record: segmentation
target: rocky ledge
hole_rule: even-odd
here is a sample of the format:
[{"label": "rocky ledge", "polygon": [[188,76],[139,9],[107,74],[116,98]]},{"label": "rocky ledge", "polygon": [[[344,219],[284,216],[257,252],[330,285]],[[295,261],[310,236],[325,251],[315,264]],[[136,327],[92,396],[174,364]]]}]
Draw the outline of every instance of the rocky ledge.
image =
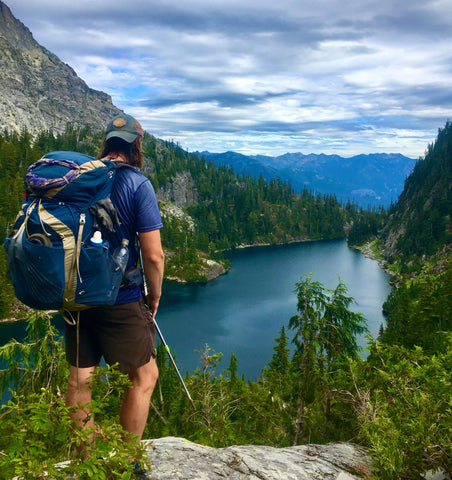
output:
[{"label": "rocky ledge", "polygon": [[335,443],[324,445],[306,445],[283,448],[277,448],[265,446],[233,446],[225,448],[213,448],[193,443],[182,438],[166,437],[152,441],[148,449],[148,458],[152,468],[148,478],[155,480],[225,480],[297,480],[301,479],[312,480],[356,480],[366,478],[370,470],[370,458],[364,448],[349,443]]},{"label": "rocky ledge", "polygon": [[[324,445],[311,444],[282,448],[246,445],[223,448],[214,448],[197,444],[179,437],[164,437],[164,438],[142,441],[146,446],[147,455],[151,468],[145,477],[150,480],[310,480],[358,480],[369,479],[371,474],[371,459],[366,449],[352,443],[332,443]],[[424,475],[416,478],[424,480],[452,480],[442,472],[429,471]],[[70,462],[66,461],[57,465],[64,470]],[[11,480],[24,480],[23,478],[15,477]],[[75,480],[73,476],[66,480]]]}]

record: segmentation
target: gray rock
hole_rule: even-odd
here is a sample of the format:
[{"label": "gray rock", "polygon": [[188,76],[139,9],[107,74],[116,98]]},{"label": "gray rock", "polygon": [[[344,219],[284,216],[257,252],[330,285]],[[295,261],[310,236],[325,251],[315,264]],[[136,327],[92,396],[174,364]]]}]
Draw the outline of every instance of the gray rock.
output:
[{"label": "gray rock", "polygon": [[449,477],[447,477],[445,473],[440,471],[429,471],[425,474],[424,479],[427,480],[450,480]]},{"label": "gray rock", "polygon": [[191,175],[187,170],[183,172],[177,172],[168,184],[163,187],[159,187],[157,194],[158,200],[168,201],[181,208],[196,204],[198,200],[198,193],[193,179]]},{"label": "gray rock", "polygon": [[203,265],[201,269],[200,273],[206,277],[207,281],[211,281],[228,272],[224,267],[224,266],[217,262],[213,260],[209,259],[203,259]]},{"label": "gray rock", "polygon": [[153,480],[195,480],[218,480],[222,479],[239,480],[296,480],[300,479],[313,480],[355,480],[363,478],[363,472],[370,470],[370,459],[365,449],[348,443],[336,443],[325,445],[307,445],[283,448],[278,448],[263,446],[233,446],[226,448],[213,448],[196,444],[181,438],[167,437],[151,441],[153,445],[148,448],[148,456],[152,469],[148,477]]},{"label": "gray rock", "polygon": [[83,80],[78,77],[73,69],[59,60],[59,58],[41,46],[35,41],[30,31],[12,15],[11,10],[1,1],[0,3],[0,129],[19,132],[25,130],[32,134],[43,130],[64,131],[68,122],[74,125],[88,125],[95,131],[103,131],[108,120],[121,111],[112,104],[110,95],[89,88]]},{"label": "gray rock", "polygon": [[164,220],[171,219],[177,219],[181,226],[181,232],[183,232],[183,229],[189,229],[192,233],[195,228],[195,222],[191,216],[186,213],[180,207],[161,198],[159,200],[160,212]]}]

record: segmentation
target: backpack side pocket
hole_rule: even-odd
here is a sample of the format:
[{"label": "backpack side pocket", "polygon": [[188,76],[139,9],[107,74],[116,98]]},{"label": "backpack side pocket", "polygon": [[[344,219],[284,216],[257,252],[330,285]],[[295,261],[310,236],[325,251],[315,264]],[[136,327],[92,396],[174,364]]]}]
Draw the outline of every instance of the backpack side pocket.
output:
[{"label": "backpack side pocket", "polygon": [[123,276],[121,271],[109,253],[108,243],[104,243],[103,245],[99,246],[90,245],[82,246],[79,259],[80,277],[78,278],[75,302],[81,305],[93,306],[100,305],[114,305]]},{"label": "backpack side pocket", "polygon": [[60,247],[50,246],[29,241],[23,231],[16,237],[10,237],[5,240],[5,248],[8,254],[8,265],[9,273],[17,298],[26,305],[32,308],[43,310],[50,309],[58,309],[62,307],[62,299],[65,286],[64,267],[64,249]]}]

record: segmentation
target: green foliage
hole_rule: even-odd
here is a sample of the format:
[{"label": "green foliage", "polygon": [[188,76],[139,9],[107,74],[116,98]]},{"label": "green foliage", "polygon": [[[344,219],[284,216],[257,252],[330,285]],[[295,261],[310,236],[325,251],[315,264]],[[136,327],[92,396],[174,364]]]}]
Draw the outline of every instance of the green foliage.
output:
[{"label": "green foliage", "polygon": [[299,314],[292,317],[289,322],[289,327],[295,330],[294,341],[296,347],[294,355],[294,364],[299,371],[299,411],[296,427],[294,445],[298,444],[300,437],[306,436],[309,429],[307,422],[309,407],[319,400],[324,404],[326,437],[331,432],[332,400],[332,388],[335,372],[339,371],[346,357],[357,358],[358,348],[355,335],[364,333],[366,329],[364,315],[348,310],[353,298],[347,296],[347,287],[340,281],[335,290],[328,290],[319,281],[312,281],[310,274],[296,284],[297,302],[297,309]]},{"label": "green foliage", "polygon": [[[160,410],[158,416],[149,419],[146,431],[152,432],[152,436],[161,435],[178,435],[199,443],[215,446],[223,446],[235,443],[234,431],[231,427],[233,422],[231,418],[236,408],[238,401],[228,387],[233,385],[238,386],[241,382],[232,372],[234,363],[232,359],[232,370],[227,377],[215,375],[217,365],[222,357],[222,353],[215,353],[207,344],[200,353],[200,366],[193,375],[186,378],[185,382],[194,402],[194,406],[188,401],[172,366],[168,363],[163,348],[158,349],[157,358],[161,388],[156,390],[153,397],[155,403],[160,403]],[[159,401],[154,399],[160,395]]]},{"label": "green foliage", "polygon": [[167,361],[163,349],[158,349],[157,359],[159,367],[160,387],[153,394],[153,409],[149,418],[146,433],[155,437],[170,435],[181,436],[197,443],[220,447],[250,443],[272,445],[287,445],[285,428],[280,419],[280,412],[269,411],[269,407],[272,403],[267,386],[258,382],[247,382],[237,375],[238,367],[236,357],[232,354],[228,370],[217,372],[218,363],[223,354],[214,352],[207,344],[200,352],[200,365],[193,375],[186,376],[185,382],[193,400],[194,406],[189,402],[174,371]]},{"label": "green foliage", "polygon": [[204,349],[200,351],[201,365],[196,371],[190,383],[190,388],[195,398],[195,409],[194,418],[197,426],[196,435],[200,442],[215,446],[220,446],[233,443],[234,441],[230,427],[232,413],[236,407],[237,400],[231,398],[227,391],[226,386],[227,382],[221,377],[215,377],[215,370],[219,362],[222,358],[222,354],[213,352],[209,346],[205,345]]},{"label": "green foliage", "polygon": [[[44,478],[44,474],[53,474],[57,473],[54,465],[58,459],[63,459],[67,453],[69,437],[68,433],[71,426],[68,411],[63,401],[51,392],[43,388],[41,393],[31,393],[20,396],[14,392],[12,399],[1,408],[0,467],[3,478],[11,478],[15,475],[21,475],[25,478]],[[61,474],[58,478],[64,478]]]},{"label": "green foliage", "polygon": [[27,335],[23,343],[18,342],[14,339],[0,347],[0,356],[7,364],[9,368],[0,371],[0,395],[8,388],[14,389],[18,395],[27,395],[32,393],[41,394],[41,388],[48,389],[52,388],[54,393],[58,393],[61,387],[66,384],[68,372],[65,360],[64,348],[58,338],[58,332],[51,322],[51,316],[36,311],[28,318],[26,329]]},{"label": "green foliage", "polygon": [[275,339],[276,344],[273,348],[274,352],[272,359],[269,363],[269,369],[264,372],[266,377],[269,382],[278,386],[278,389],[281,393],[286,383],[287,376],[290,372],[290,364],[288,342],[284,325],[281,328],[280,336]]},{"label": "green foliage", "polygon": [[374,478],[381,480],[418,479],[421,474],[429,470],[441,469],[450,476],[452,472],[452,401],[450,393],[452,386],[452,350],[451,345],[452,335],[448,334],[444,339],[445,351],[439,355],[429,356],[419,347],[412,349],[396,346],[385,346],[374,342],[368,361],[353,365],[352,369],[356,387],[355,397],[360,425],[360,436],[369,447],[374,459],[375,474]]},{"label": "green foliage", "polygon": [[442,265],[442,271],[436,274],[430,273],[421,275],[416,279],[404,281],[399,287],[393,289],[385,304],[385,309],[388,313],[386,321],[386,326],[380,336],[382,342],[390,344],[396,344],[411,348],[415,346],[420,346],[427,352],[432,354],[442,352],[445,346],[437,340],[439,332],[452,331],[452,297],[450,293],[452,289],[452,259],[448,258]]},{"label": "green foliage", "polygon": [[[7,361],[9,367],[0,372],[2,381],[1,395],[7,386],[13,387],[12,398],[0,408],[0,470],[4,479],[18,475],[25,479],[48,478],[63,479],[70,473],[80,478],[105,479],[110,478],[133,479],[133,467],[129,458],[143,461],[145,450],[140,443],[132,441],[117,423],[120,396],[130,384],[127,377],[111,367],[97,370],[92,380],[94,396],[90,409],[96,420],[95,428],[75,429],[70,415],[74,408],[65,406],[63,386],[67,383],[68,368],[64,359],[64,348],[53,327],[49,316],[37,312],[28,319],[27,335],[23,343],[12,340],[0,348],[0,358]],[[77,450],[82,444],[86,447],[85,455],[77,455]],[[63,469],[55,465],[68,459],[70,463]],[[94,439],[91,443],[87,440],[94,435]]]},{"label": "green foliage", "polygon": [[[133,479],[133,467],[128,457],[143,460],[144,450],[140,444],[130,441],[127,435],[115,421],[103,419],[101,424],[97,424],[95,428],[75,429],[70,415],[73,408],[66,406],[62,397],[42,387],[42,392],[19,395],[14,393],[12,399],[0,408],[1,427],[0,450],[0,469],[5,478],[11,478],[16,474],[25,479],[47,478],[64,479],[70,473],[79,478],[103,479],[112,478]],[[108,402],[95,400],[89,408],[95,416],[108,410]],[[87,446],[83,457],[76,452],[80,445]],[[56,463],[72,459],[64,468]],[[93,442],[88,442],[89,436],[95,434]]]},{"label": "green foliage", "polygon": [[0,245],[0,318],[4,318],[8,316],[15,297],[13,288],[11,283],[9,280],[7,272],[7,259],[6,252]]},{"label": "green foliage", "polygon": [[167,261],[165,265],[165,273],[168,278],[177,278],[189,282],[203,282],[207,281],[206,277],[202,274],[203,258],[205,255],[199,252],[196,245],[197,240],[193,233],[193,225],[190,224],[187,218],[180,218],[166,214],[165,210],[162,210],[162,216],[165,227],[161,231],[163,245],[170,251],[167,254]]},{"label": "green foliage", "polygon": [[364,210],[355,211],[351,217],[353,223],[348,234],[348,242],[352,245],[361,245],[377,237],[380,231],[383,227],[387,218],[386,211],[382,210],[372,210],[368,211]]}]

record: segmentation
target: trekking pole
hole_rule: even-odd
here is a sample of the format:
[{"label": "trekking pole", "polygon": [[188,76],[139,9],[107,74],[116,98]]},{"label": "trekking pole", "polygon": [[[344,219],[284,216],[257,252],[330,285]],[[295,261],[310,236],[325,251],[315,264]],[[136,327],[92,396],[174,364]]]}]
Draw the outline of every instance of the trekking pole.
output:
[{"label": "trekking pole", "polygon": [[[176,364],[171,353],[170,349],[165,340],[158,325],[154,316],[153,318],[155,327],[163,345],[166,352],[171,362],[188,397],[193,407],[195,407],[193,400],[178,369]],[[143,273],[144,290],[145,300],[149,292],[145,274],[142,254],[141,247],[139,251],[140,255],[140,260]]]}]

